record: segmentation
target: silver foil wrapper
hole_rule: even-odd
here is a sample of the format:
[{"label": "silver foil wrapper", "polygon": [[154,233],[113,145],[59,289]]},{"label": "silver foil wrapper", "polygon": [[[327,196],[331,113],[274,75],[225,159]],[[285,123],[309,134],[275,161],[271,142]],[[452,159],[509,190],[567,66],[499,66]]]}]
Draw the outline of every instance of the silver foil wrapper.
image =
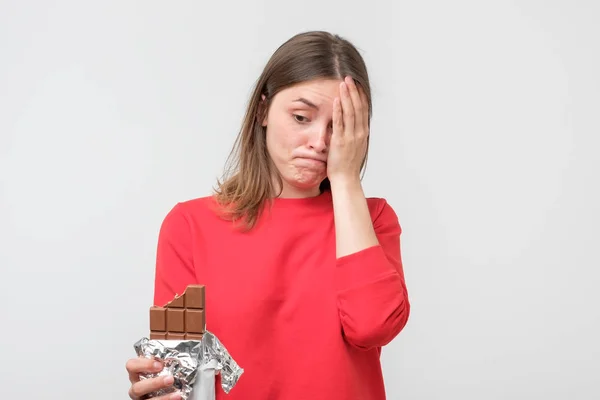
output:
[{"label": "silver foil wrapper", "polygon": [[157,373],[142,374],[139,379],[147,379],[159,376],[173,375],[174,383],[171,387],[149,394],[144,398],[152,398],[175,392],[179,392],[184,400],[192,399],[191,395],[198,378],[202,371],[207,368],[214,369],[216,374],[221,374],[221,386],[225,393],[229,393],[244,372],[234,360],[216,336],[209,332],[205,332],[201,341],[193,340],[184,340],[180,341],[170,340],[151,340],[145,337],[137,341],[134,345],[135,352],[139,356],[156,359],[164,363],[164,369]]}]

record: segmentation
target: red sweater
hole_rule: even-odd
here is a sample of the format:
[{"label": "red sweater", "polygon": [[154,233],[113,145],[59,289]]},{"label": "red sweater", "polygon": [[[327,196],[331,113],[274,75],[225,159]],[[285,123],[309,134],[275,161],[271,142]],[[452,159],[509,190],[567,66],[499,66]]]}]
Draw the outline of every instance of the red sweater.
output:
[{"label": "red sweater", "polygon": [[206,329],[215,334],[245,372],[228,396],[217,386],[217,400],[382,400],[386,398],[380,362],[381,347],[390,342],[406,325],[410,308],[402,267],[400,248],[401,229],[395,213],[385,200],[372,198],[367,200],[380,245],[336,259],[334,219],[331,192],[326,192],[318,197],[306,199],[276,199],[273,208],[265,212],[254,229],[247,234],[237,230],[231,223],[218,218],[211,208],[215,200],[206,197],[179,203],[168,213],[161,227],[158,243],[154,304],[162,306],[192,283],[206,284]]}]

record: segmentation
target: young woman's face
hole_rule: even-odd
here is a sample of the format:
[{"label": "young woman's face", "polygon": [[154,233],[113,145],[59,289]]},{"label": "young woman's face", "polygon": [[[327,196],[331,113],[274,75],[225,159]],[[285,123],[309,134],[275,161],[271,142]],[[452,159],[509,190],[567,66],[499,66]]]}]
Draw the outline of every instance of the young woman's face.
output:
[{"label": "young woman's face", "polygon": [[281,197],[308,197],[317,195],[319,191],[319,185],[327,176],[327,159],[329,143],[332,132],[332,121],[333,101],[335,97],[339,97],[339,85],[342,80],[316,80],[298,84],[281,91],[273,98],[268,112],[263,122],[266,129],[267,150],[283,181]]}]

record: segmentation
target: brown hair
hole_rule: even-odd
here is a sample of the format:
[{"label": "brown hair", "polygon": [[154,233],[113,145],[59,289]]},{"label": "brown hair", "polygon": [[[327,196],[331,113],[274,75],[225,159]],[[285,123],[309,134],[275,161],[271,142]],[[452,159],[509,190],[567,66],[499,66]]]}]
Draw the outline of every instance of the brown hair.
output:
[{"label": "brown hair", "polygon": [[[280,91],[295,84],[316,79],[342,79],[346,76],[351,76],[357,84],[363,88],[368,99],[369,121],[372,114],[372,105],[369,79],[365,62],[354,45],[337,35],[322,31],[311,31],[295,35],[280,46],[271,57],[257,81],[247,107],[241,128],[228,159],[223,180],[219,180],[215,195],[217,202],[221,206],[221,214],[224,218],[235,221],[244,220],[246,229],[251,229],[255,224],[266,201],[277,196],[273,179],[275,171],[281,185],[281,178],[274,168],[267,151],[265,128],[261,125],[274,96]],[[331,189],[327,178],[320,185],[321,191]],[[366,155],[361,168],[366,165]]]}]

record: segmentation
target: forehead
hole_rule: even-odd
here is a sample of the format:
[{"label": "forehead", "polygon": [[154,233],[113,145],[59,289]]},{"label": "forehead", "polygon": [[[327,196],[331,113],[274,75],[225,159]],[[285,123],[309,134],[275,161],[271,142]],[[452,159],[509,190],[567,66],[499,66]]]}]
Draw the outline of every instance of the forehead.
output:
[{"label": "forehead", "polygon": [[316,105],[333,102],[334,98],[339,96],[339,84],[343,81],[340,79],[318,79],[295,84],[281,91],[276,97],[286,101],[294,101],[301,98],[308,100]]}]

